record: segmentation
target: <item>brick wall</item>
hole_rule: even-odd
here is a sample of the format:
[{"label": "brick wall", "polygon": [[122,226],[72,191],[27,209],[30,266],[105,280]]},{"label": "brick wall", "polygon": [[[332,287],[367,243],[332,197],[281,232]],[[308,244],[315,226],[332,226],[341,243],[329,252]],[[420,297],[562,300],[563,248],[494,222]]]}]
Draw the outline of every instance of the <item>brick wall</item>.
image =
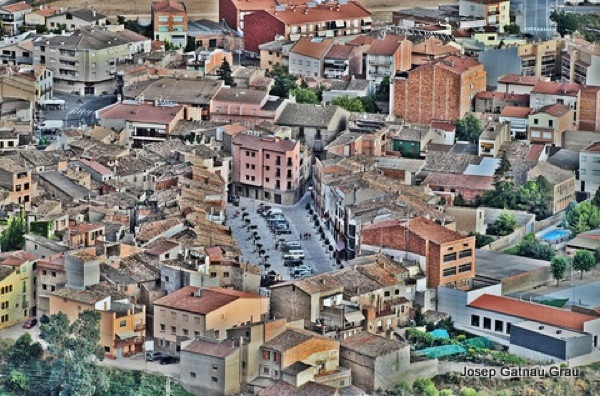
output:
[{"label": "brick wall", "polygon": [[339,364],[339,342],[334,340],[324,340],[316,338],[302,343],[284,352],[282,362],[282,367],[287,367],[292,364],[301,361],[309,364],[311,363],[315,364],[318,362],[325,364],[325,371],[335,370]]},{"label": "brick wall", "polygon": [[301,319],[309,323],[311,318],[311,300],[309,296],[301,290],[293,285],[273,288],[271,291],[271,315],[275,318],[285,318],[290,321]]},{"label": "brick wall", "polygon": [[259,11],[244,17],[244,40],[245,50],[251,52],[260,53],[259,45],[273,40],[276,35],[285,35],[285,24],[274,17],[265,11]]},{"label": "brick wall", "polygon": [[238,28],[238,13],[237,9],[234,4],[234,0],[219,0],[219,21],[225,20],[228,26],[236,31]]},{"label": "brick wall", "polygon": [[600,130],[600,91],[586,90],[582,90],[579,92],[578,105],[578,111],[579,125],[577,129],[587,131],[595,131]]}]

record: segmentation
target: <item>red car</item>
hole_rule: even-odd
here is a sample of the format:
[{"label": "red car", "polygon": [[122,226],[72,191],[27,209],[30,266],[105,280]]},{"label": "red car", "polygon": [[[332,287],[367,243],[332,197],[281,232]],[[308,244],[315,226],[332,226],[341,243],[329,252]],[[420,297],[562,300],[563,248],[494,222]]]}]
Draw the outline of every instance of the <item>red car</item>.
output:
[{"label": "red car", "polygon": [[35,317],[30,317],[23,323],[22,328],[26,329],[30,329],[36,326],[38,321],[37,320]]}]

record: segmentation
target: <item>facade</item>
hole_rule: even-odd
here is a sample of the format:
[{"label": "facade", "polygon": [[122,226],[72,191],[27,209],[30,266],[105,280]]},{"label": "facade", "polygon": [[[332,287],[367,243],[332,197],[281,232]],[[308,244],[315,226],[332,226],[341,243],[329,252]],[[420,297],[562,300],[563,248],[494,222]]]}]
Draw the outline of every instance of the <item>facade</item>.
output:
[{"label": "facade", "polygon": [[220,340],[225,340],[227,336],[227,330],[245,323],[261,321],[269,309],[268,298],[254,294],[215,287],[201,288],[190,286],[186,286],[166,296],[154,301],[154,336],[157,349],[179,354],[182,341],[193,339],[199,336],[205,336]]},{"label": "facade", "polygon": [[502,124],[494,124],[488,125],[479,137],[478,154],[479,156],[498,157],[500,154],[500,149],[504,143],[511,140],[510,123],[504,123]]},{"label": "facade", "polygon": [[61,12],[46,16],[46,27],[50,30],[62,30],[73,31],[88,26],[97,26],[102,27],[107,25],[107,17],[99,13],[94,9],[88,9],[84,8],[80,9],[68,10]]},{"label": "facade", "polygon": [[71,93],[75,91],[81,95],[96,95],[104,93],[111,93],[115,90],[114,76],[117,70],[117,66],[130,60],[131,56],[129,41],[123,38],[119,34],[97,27],[82,27],[69,35],[42,36],[34,40],[34,65],[45,66],[54,73],[54,87],[56,91]]},{"label": "facade", "polygon": [[163,41],[168,41],[177,46],[184,47],[187,41],[188,19],[186,6],[184,2],[176,0],[165,0],[156,2],[151,5],[151,13],[154,35],[154,40]]},{"label": "facade", "polygon": [[260,67],[268,72],[272,71],[275,65],[280,65],[289,66],[289,52],[294,43],[293,41],[287,40],[277,40],[271,41],[259,45],[260,57]]},{"label": "facade", "polygon": [[569,203],[575,200],[576,185],[574,172],[562,169],[545,161],[541,161],[536,166],[529,170],[527,176],[528,180],[534,180],[541,176],[545,177],[549,181],[553,188],[553,192],[552,199],[553,199],[552,214],[555,214],[566,209]]},{"label": "facade", "polygon": [[474,106],[475,112],[490,113],[500,114],[506,106],[518,107],[529,107],[530,99],[529,95],[523,94],[509,94],[501,92],[491,91],[485,91],[477,94],[475,98],[475,104]]},{"label": "facade", "polygon": [[38,316],[45,315],[50,316],[50,298],[51,294],[66,286],[65,256],[61,254],[57,254],[40,260],[37,263],[37,312]]},{"label": "facade", "polygon": [[578,190],[594,194],[600,186],[600,168],[595,170],[595,164],[600,163],[600,142],[594,142],[581,151],[579,155],[579,179],[580,185]]},{"label": "facade", "polygon": [[486,72],[482,64],[472,58],[451,56],[418,67],[408,72],[407,78],[394,78],[392,107],[394,116],[402,117],[405,121],[423,124],[429,124],[434,120],[455,121],[471,110],[474,97],[478,93],[486,90]]},{"label": "facade", "polygon": [[3,158],[0,161],[0,187],[1,187],[9,192],[8,201],[18,205],[22,204],[26,207],[29,207],[31,201],[37,194],[37,184],[32,179],[32,172],[11,159]]},{"label": "facade", "polygon": [[565,40],[563,50],[561,56],[561,76],[563,81],[583,85],[587,85],[600,86],[600,47],[582,39],[572,39],[570,40]]},{"label": "facade", "polygon": [[465,237],[430,220],[418,217],[407,221],[389,220],[364,226],[361,231],[361,245],[377,246],[403,252],[409,252],[425,258],[424,271],[427,277],[427,285],[430,289],[442,285],[463,289],[471,287],[475,272],[475,237]]},{"label": "facade", "polygon": [[358,52],[358,47],[346,45],[334,44],[329,50],[324,59],[324,78],[329,79],[339,79],[345,76],[353,76],[361,73],[362,66],[362,55]]},{"label": "facade", "polygon": [[574,128],[574,110],[562,104],[544,106],[530,114],[528,119],[529,135],[529,139],[530,143],[548,144],[561,147],[562,145],[564,131]]},{"label": "facade", "polygon": [[396,35],[387,35],[382,39],[378,39],[372,42],[366,54],[366,78],[370,83],[372,92],[376,91],[384,78],[388,77],[391,81],[397,73],[408,71],[411,67],[412,42],[404,36]]},{"label": "facade", "polygon": [[300,143],[292,140],[282,140],[276,137],[263,137],[241,134],[234,137],[232,143],[233,169],[233,184],[234,192],[239,195],[286,205],[295,204],[303,195],[303,183],[307,177],[303,175],[300,151]]},{"label": "facade", "polygon": [[37,315],[36,304],[36,291],[35,287],[37,272],[35,264],[37,257],[24,251],[14,251],[0,254],[0,329],[11,326],[28,318]]},{"label": "facade", "polygon": [[421,65],[437,59],[452,55],[460,55],[461,49],[458,47],[449,43],[445,44],[441,39],[431,36],[424,39],[423,41],[414,43],[412,47],[411,62],[413,66]]},{"label": "facade", "polygon": [[31,12],[25,15],[25,26],[46,26],[46,18],[58,13],[61,12],[60,8],[50,7],[51,6],[40,5],[39,9]]},{"label": "facade", "polygon": [[509,16],[510,12],[510,1],[506,0],[461,0],[459,4],[459,14],[462,16],[467,16],[485,19],[487,25],[495,27],[501,32],[503,32],[504,26],[510,24],[510,20]]},{"label": "facade", "polygon": [[323,78],[325,66],[324,61],[325,55],[328,53],[334,42],[333,39],[316,37],[301,37],[290,50],[289,55],[289,74],[307,77]]},{"label": "facade", "polygon": [[518,50],[518,54],[521,61],[521,75],[541,77],[542,76],[552,78],[560,74],[560,42],[556,40],[548,40],[546,41],[536,42],[519,45]]},{"label": "facade", "polygon": [[528,137],[528,117],[533,111],[533,109],[529,107],[524,107],[506,106],[500,113],[499,121],[502,123],[510,123],[511,138],[514,138],[518,140],[526,140]]},{"label": "facade", "polygon": [[11,4],[0,6],[0,20],[2,23],[2,28],[7,35],[12,36],[20,33],[20,28],[25,25],[25,15],[33,11],[32,6],[23,1]]},{"label": "facade", "polygon": [[485,193],[494,189],[492,176],[454,174],[442,172],[431,172],[421,184],[427,185],[432,189],[435,194],[444,197],[447,202],[451,202],[460,194],[466,202],[474,203],[477,198]]},{"label": "facade", "polygon": [[577,102],[578,106],[577,120],[578,130],[589,131],[600,131],[600,87],[594,86],[585,86],[587,87],[582,87],[578,94]]}]

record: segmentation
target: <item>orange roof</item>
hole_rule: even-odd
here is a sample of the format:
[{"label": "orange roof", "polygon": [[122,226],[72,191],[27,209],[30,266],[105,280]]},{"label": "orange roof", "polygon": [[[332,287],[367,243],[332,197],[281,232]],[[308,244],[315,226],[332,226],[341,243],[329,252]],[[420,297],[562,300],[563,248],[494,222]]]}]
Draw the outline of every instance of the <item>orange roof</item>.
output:
[{"label": "orange roof", "polygon": [[492,99],[517,102],[525,103],[529,104],[530,99],[530,95],[526,94],[516,94],[508,93],[497,91],[482,91],[477,94],[475,98],[482,99]]},{"label": "orange roof", "polygon": [[541,81],[548,81],[547,77],[524,76],[513,74],[508,74],[499,78],[498,81],[500,83],[517,85],[534,86]]},{"label": "orange roof", "polygon": [[361,46],[368,45],[372,44],[375,40],[375,37],[367,35],[362,35],[357,37],[346,43],[346,45],[355,46]]},{"label": "orange roof", "polygon": [[40,9],[36,11],[32,12],[34,13],[45,17],[48,17],[60,12],[60,10],[59,9],[51,8],[43,8],[45,9]]},{"label": "orange roof", "polygon": [[526,118],[533,112],[533,108],[527,107],[509,106],[505,106],[502,111],[500,115],[505,117],[522,118]]},{"label": "orange roof", "polygon": [[526,319],[548,324],[554,326],[572,329],[578,331],[582,331],[584,323],[598,318],[592,316],[543,305],[522,301],[507,297],[484,294],[470,303],[468,306]]},{"label": "orange roof", "polygon": [[598,142],[595,142],[586,147],[583,151],[590,152],[600,152],[600,141],[596,141]]},{"label": "orange roof", "polygon": [[2,253],[0,255],[0,265],[19,266],[28,261],[34,261],[38,259],[38,257],[32,254],[22,250],[14,251]]},{"label": "orange roof", "polygon": [[155,12],[163,12],[161,13],[170,12],[186,12],[186,8],[185,3],[174,0],[165,0],[154,3],[152,6]]},{"label": "orange roof", "polygon": [[192,286],[186,286],[174,292],[155,301],[155,305],[168,307],[177,310],[181,310],[204,315],[219,309],[241,298],[265,298],[260,295],[215,287],[201,289],[200,296],[198,293],[200,288]]},{"label": "orange roof", "polygon": [[352,46],[335,44],[331,46],[331,47],[325,57],[328,59],[347,60],[349,59],[351,54],[354,47]]},{"label": "orange roof", "polygon": [[431,172],[422,183],[423,185],[427,185],[460,189],[463,188],[481,190],[494,190],[493,181],[494,177],[488,176],[453,174],[440,172]]},{"label": "orange roof", "polygon": [[233,124],[229,125],[223,126],[223,132],[228,135],[233,136],[246,131],[248,130],[248,128],[239,124]]},{"label": "orange roof", "polygon": [[[319,4],[314,7],[309,7],[305,5],[296,5],[294,11],[288,6],[285,11],[276,11],[272,7],[264,10],[287,25],[295,25],[313,22],[319,22],[356,19],[366,17],[370,17],[372,14],[356,2],[351,1],[345,4],[339,4],[336,6],[330,6],[330,4]],[[240,1],[238,4],[244,3]]]},{"label": "orange roof", "polygon": [[425,67],[431,67],[431,66],[443,68],[455,74],[461,75],[463,73],[474,67],[483,66],[480,62],[473,58],[462,56],[451,55],[422,65],[411,71],[414,72],[420,68]]},{"label": "orange roof", "polygon": [[307,37],[301,37],[290,50],[290,53],[292,53],[308,57],[315,59],[322,59],[329,50],[333,43],[332,39],[313,38]]},{"label": "orange roof", "polygon": [[20,3],[16,3],[9,5],[8,5],[1,7],[4,11],[11,12],[17,12],[27,10],[32,8],[30,5],[24,2],[18,2]]},{"label": "orange roof", "polygon": [[382,221],[364,226],[362,231],[372,230],[382,228],[402,226],[426,240],[432,241],[438,244],[462,240],[466,238],[466,237],[455,231],[449,229],[431,220],[421,217],[416,217],[407,221],[403,221],[394,219]]},{"label": "orange roof", "polygon": [[429,37],[420,43],[413,46],[412,52],[430,55],[437,55],[455,53],[457,54],[460,53],[460,49],[448,44],[445,45],[441,40],[434,37]]},{"label": "orange roof", "polygon": [[541,144],[532,144],[527,154],[524,159],[524,160],[529,161],[538,161],[541,155],[545,148],[545,145]]},{"label": "orange roof", "polygon": [[385,39],[379,40],[375,40],[371,45],[367,53],[369,55],[377,55],[392,56],[400,45],[401,41],[405,40],[405,36],[397,35],[386,35]]},{"label": "orange roof", "polygon": [[571,83],[566,83],[547,81],[539,81],[534,87],[531,93],[547,94],[552,95],[577,96],[578,92],[582,89],[582,85]]},{"label": "orange roof", "polygon": [[573,110],[571,108],[565,105],[561,104],[555,104],[553,105],[547,105],[540,108],[536,113],[543,113],[548,114],[554,117],[561,117]]}]

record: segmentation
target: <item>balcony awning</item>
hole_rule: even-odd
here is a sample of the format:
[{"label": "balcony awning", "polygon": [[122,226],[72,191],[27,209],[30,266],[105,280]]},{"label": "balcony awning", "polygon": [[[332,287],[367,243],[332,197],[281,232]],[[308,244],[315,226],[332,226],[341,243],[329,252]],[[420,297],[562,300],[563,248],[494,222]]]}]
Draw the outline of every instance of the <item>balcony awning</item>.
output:
[{"label": "balcony awning", "polygon": [[336,27],[341,28],[339,27],[344,27],[344,21],[342,20],[337,20],[335,21]]},{"label": "balcony awning", "polygon": [[345,245],[344,241],[338,241],[336,245],[336,249],[337,251],[341,251],[345,249]]},{"label": "balcony awning", "polygon": [[346,321],[351,322],[359,322],[365,320],[365,316],[359,311],[354,311],[346,313],[345,312],[344,318],[345,316]]},{"label": "balcony awning", "polygon": [[121,332],[117,332],[117,335],[120,340],[126,340],[137,337],[136,336],[136,333],[132,331],[125,331]]}]

